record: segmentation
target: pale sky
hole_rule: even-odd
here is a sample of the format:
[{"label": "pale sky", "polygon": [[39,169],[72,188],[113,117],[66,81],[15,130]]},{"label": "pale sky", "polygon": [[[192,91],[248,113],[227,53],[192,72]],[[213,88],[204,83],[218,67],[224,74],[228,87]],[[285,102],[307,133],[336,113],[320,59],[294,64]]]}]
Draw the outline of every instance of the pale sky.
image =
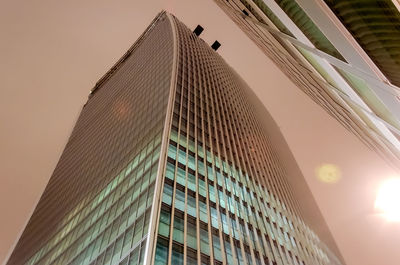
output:
[{"label": "pale sky", "polygon": [[[309,185],[339,247],[348,265],[399,265],[400,224],[388,223],[374,212],[374,201],[379,184],[386,178],[394,176],[395,172],[382,160],[299,90],[236,26],[211,0],[141,1],[127,0],[43,1],[8,1],[0,0],[0,219],[0,263],[5,261],[25,226],[58,160],[73,126],[90,90],[96,82],[123,54],[137,38],[161,9],[167,9],[192,29],[199,23],[206,29],[201,36],[210,44],[217,39],[222,45],[218,51],[233,68],[240,74],[259,97],[280,127]],[[341,169],[342,179],[336,184],[321,183],[315,176],[315,168],[324,163],[334,164]]]}]

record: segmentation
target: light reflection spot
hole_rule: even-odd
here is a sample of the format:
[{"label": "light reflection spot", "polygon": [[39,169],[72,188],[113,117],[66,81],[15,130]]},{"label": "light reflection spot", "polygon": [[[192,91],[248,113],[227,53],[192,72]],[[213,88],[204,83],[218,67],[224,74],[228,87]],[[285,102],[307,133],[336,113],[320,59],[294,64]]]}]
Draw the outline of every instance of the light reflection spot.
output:
[{"label": "light reflection spot", "polygon": [[336,183],[340,180],[341,176],[341,173],[338,167],[332,164],[323,164],[316,169],[316,175],[318,179],[322,182],[331,184]]},{"label": "light reflection spot", "polygon": [[393,178],[385,181],[380,187],[375,203],[375,207],[382,212],[385,218],[389,221],[400,222],[400,178]]}]

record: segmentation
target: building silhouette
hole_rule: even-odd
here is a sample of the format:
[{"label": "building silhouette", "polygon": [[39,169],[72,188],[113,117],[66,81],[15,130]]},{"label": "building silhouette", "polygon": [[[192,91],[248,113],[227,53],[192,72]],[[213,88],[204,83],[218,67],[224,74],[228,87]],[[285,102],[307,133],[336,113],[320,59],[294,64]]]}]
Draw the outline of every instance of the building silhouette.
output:
[{"label": "building silhouette", "polygon": [[333,0],[214,0],[225,12],[258,46],[299,88],[369,147],[380,155],[396,169],[400,169],[400,90],[399,86],[400,56],[400,27],[400,5],[396,1],[386,0],[373,1],[365,0],[355,1]]},{"label": "building silhouette", "polygon": [[[101,78],[91,92],[51,178],[34,212],[7,264],[192,264],[263,264],[267,265],[298,264],[343,264],[343,260],[299,169],[276,125],[245,83],[208,44],[170,14],[161,12],[141,36],[116,64]],[[214,49],[218,48],[221,43],[215,42]]]}]

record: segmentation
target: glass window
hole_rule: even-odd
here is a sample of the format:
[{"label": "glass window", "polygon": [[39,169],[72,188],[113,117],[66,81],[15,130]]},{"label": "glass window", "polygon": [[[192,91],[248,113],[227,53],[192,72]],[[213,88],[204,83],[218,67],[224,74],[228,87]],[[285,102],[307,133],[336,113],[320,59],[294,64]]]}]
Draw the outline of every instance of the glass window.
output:
[{"label": "glass window", "polygon": [[195,152],[195,143],[191,140],[189,140],[189,150],[193,152]]},{"label": "glass window", "polygon": [[207,206],[204,202],[200,201],[199,202],[199,208],[200,216],[200,220],[206,223],[208,223]]},{"label": "glass window", "polygon": [[175,207],[183,212],[185,211],[185,193],[177,189],[176,191],[175,200]]},{"label": "glass window", "polygon": [[207,255],[210,255],[209,246],[209,242],[208,233],[206,229],[200,228],[200,242],[201,252]]},{"label": "glass window", "polygon": [[135,183],[135,186],[133,192],[132,198],[135,199],[137,198],[140,192],[140,188],[141,184],[140,186],[140,181],[139,181]]},{"label": "glass window", "polygon": [[158,237],[157,242],[155,257],[155,265],[166,265],[168,261],[168,241],[160,237]]},{"label": "glass window", "polygon": [[163,196],[162,201],[165,203],[169,205],[171,205],[172,201],[172,185],[171,187],[168,183],[164,183]]},{"label": "glass window", "polygon": [[151,206],[153,201],[154,192],[155,188],[154,186],[155,186],[154,182],[148,189],[147,202],[147,207]]},{"label": "glass window", "polygon": [[94,248],[94,242],[92,242],[88,248],[83,252],[81,253],[82,259],[83,259],[82,264],[88,264],[90,260],[91,255]]},{"label": "glass window", "polygon": [[233,218],[229,217],[229,218],[231,221],[232,232],[235,239],[239,240],[239,235],[236,224],[236,220]]},{"label": "glass window", "polygon": [[254,249],[256,245],[255,236],[253,230],[249,228],[249,230],[248,228],[249,232],[250,238],[253,243]]},{"label": "glass window", "polygon": [[214,254],[214,258],[220,261],[222,261],[221,247],[220,243],[219,236],[215,235],[212,236],[213,240],[213,246]]},{"label": "glass window", "polygon": [[192,195],[188,194],[187,199],[188,199],[187,212],[190,215],[194,217],[197,217],[196,210],[196,200]]},{"label": "glass window", "polygon": [[173,244],[172,249],[171,264],[176,265],[183,265],[183,247],[176,244]]},{"label": "glass window", "polygon": [[127,191],[126,192],[124,196],[124,204],[123,208],[125,208],[129,206],[132,201],[133,189],[133,187],[129,187],[131,188]]},{"label": "glass window", "polygon": [[225,234],[229,234],[229,229],[227,221],[227,219],[226,215],[222,212],[220,210],[220,214],[222,223],[223,230]]},{"label": "glass window", "polygon": [[207,192],[206,187],[205,181],[203,181],[203,180],[199,178],[198,180],[199,190],[199,194],[203,196],[204,197],[206,197]]},{"label": "glass window", "polygon": [[168,156],[170,157],[175,160],[176,160],[176,157],[177,149],[174,145],[170,144],[169,143]]},{"label": "glass window", "polygon": [[138,206],[138,210],[137,214],[140,215],[143,213],[146,207],[147,192],[143,192],[145,193],[142,193],[140,197]]},{"label": "glass window", "polygon": [[185,151],[184,151],[180,149],[179,148],[178,154],[179,154],[178,158],[178,162],[179,162],[184,165],[186,165],[186,155]]},{"label": "glass window", "polygon": [[133,232],[134,232],[133,226],[131,226],[126,230],[125,234],[123,246],[122,251],[122,255],[126,253],[127,253],[131,246],[131,240],[133,236]]},{"label": "glass window", "polygon": [[245,228],[243,224],[239,222],[239,225],[243,241],[244,241],[244,243],[248,244],[247,239],[247,234],[245,230]]},{"label": "glass window", "polygon": [[127,209],[122,213],[121,218],[119,229],[119,232],[117,233],[120,233],[125,230],[125,229],[127,225],[127,221],[129,212],[129,208]]},{"label": "glass window", "polygon": [[[100,250],[100,248],[102,236],[100,236],[96,239],[94,249],[92,255],[94,257],[95,257],[99,254]],[[130,241],[129,242],[130,244]]]},{"label": "glass window", "polygon": [[144,170],[145,171],[149,169],[152,163],[152,157],[150,154],[146,159],[145,163]]},{"label": "glass window", "polygon": [[115,244],[114,251],[111,264],[114,264],[119,261],[120,257],[120,253],[122,248],[123,242],[123,236],[121,236],[116,240]]},{"label": "glass window", "polygon": [[104,233],[101,247],[100,249],[102,249],[106,247],[108,243],[108,239],[110,235],[112,226],[111,224]]},{"label": "glass window", "polygon": [[226,173],[228,173],[228,165],[225,161],[221,162],[223,163],[223,171]]},{"label": "glass window", "polygon": [[214,185],[213,187],[210,183],[208,186],[209,186],[209,197],[210,201],[214,202],[215,203],[216,203],[215,190]]},{"label": "glass window", "polygon": [[189,154],[188,157],[188,167],[192,169],[192,170],[196,170],[195,159],[192,155]]},{"label": "glass window", "polygon": [[218,185],[222,187],[223,186],[222,181],[223,183],[223,178],[224,178],[221,174],[220,172],[216,171],[216,176]]},{"label": "glass window", "polygon": [[177,143],[177,132],[173,130],[171,130],[170,139],[174,140],[173,141]]},{"label": "glass window", "polygon": [[216,157],[215,162],[215,166],[218,168],[220,168],[220,161],[218,157]]},{"label": "glass window", "polygon": [[174,180],[175,169],[175,165],[174,165],[169,162],[167,162],[166,173],[166,177],[169,179]]},{"label": "glass window", "polygon": [[192,174],[189,172],[188,173],[188,189],[192,190],[192,191],[196,192],[196,177]]},{"label": "glass window", "polygon": [[197,243],[196,230],[196,226],[195,221],[194,219],[192,223],[190,219],[187,224],[187,246],[194,249],[197,249]]},{"label": "glass window", "polygon": [[225,240],[225,251],[228,265],[229,264],[234,264],[233,259],[232,251],[230,242],[228,241],[230,240]]},{"label": "glass window", "polygon": [[214,176],[212,168],[209,166],[207,166],[208,179],[212,180],[213,181],[214,180]]},{"label": "glass window", "polygon": [[204,163],[202,161],[198,161],[198,173],[204,176],[205,176],[205,170]]},{"label": "glass window", "polygon": [[228,191],[231,192],[231,181],[229,177],[225,177],[225,186]]},{"label": "glass window", "polygon": [[242,255],[240,247],[236,246],[236,251],[238,262],[239,265],[244,265],[244,261]]},{"label": "glass window", "polygon": [[177,170],[177,183],[181,184],[182,186],[186,186],[186,181],[185,170],[182,169],[178,167]]},{"label": "glass window", "polygon": [[198,145],[198,155],[203,158],[204,158],[204,154],[203,147],[200,145]]},{"label": "glass window", "polygon": [[218,229],[218,221],[217,210],[215,208],[211,207],[210,206],[211,218],[212,222],[212,226]]},{"label": "glass window", "polygon": [[130,265],[136,265],[138,264],[139,254],[140,246],[139,246],[135,248],[130,255],[129,264]]},{"label": "glass window", "polygon": [[179,141],[180,145],[185,146],[183,147],[187,147],[187,139],[184,135],[180,134],[180,140]]},{"label": "glass window", "polygon": [[103,264],[108,264],[110,263],[113,250],[113,245],[112,245],[109,247],[108,248],[105,254]]},{"label": "glass window", "polygon": [[133,246],[139,242],[142,237],[143,228],[144,216],[141,216],[136,223],[135,228],[134,236],[132,242],[132,246]]},{"label": "glass window", "polygon": [[227,196],[228,202],[228,210],[232,213],[234,214],[235,213],[233,199],[229,196]]},{"label": "glass window", "polygon": [[233,185],[233,191],[236,196],[239,197],[239,186],[237,182],[236,181]]},{"label": "glass window", "polygon": [[243,186],[239,186],[240,190],[240,198],[243,200],[245,200],[245,192]]},{"label": "glass window", "polygon": [[184,223],[183,216],[178,216],[178,214],[175,215],[174,223],[173,236],[173,240],[174,240],[182,244],[184,243]]},{"label": "glass window", "polygon": [[128,220],[129,225],[130,224],[133,223],[136,218],[137,205],[139,200],[137,199],[131,204],[130,209]]},{"label": "glass window", "polygon": [[159,158],[159,156],[161,149],[161,145],[157,145],[159,146],[153,151],[152,160],[152,164],[154,164],[156,160],[160,159]]},{"label": "glass window", "polygon": [[160,213],[159,231],[159,234],[166,237],[169,237],[170,223],[170,211],[168,211],[164,209],[162,209]]},{"label": "glass window", "polygon": [[150,179],[149,183],[153,183],[157,176],[158,166],[158,164],[154,164],[151,169],[151,172]]},{"label": "glass window", "polygon": [[210,151],[207,151],[207,161],[210,163],[212,163],[212,156]]},{"label": "glass window", "polygon": [[222,191],[218,190],[219,200],[220,206],[223,208],[227,207],[225,205],[225,201],[224,196]]}]

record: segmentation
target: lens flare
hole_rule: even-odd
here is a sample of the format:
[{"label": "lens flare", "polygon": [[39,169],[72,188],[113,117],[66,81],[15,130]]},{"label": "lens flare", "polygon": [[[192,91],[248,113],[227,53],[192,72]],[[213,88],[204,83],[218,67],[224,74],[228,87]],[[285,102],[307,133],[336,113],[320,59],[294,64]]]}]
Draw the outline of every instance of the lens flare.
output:
[{"label": "lens flare", "polygon": [[385,217],[389,221],[396,222],[400,222],[400,178],[392,178],[394,179],[389,179],[384,182],[379,189],[377,197],[375,203],[375,208],[381,211]]},{"label": "lens flare", "polygon": [[316,169],[316,174],[318,179],[323,182],[332,184],[337,182],[339,181],[341,177],[341,173],[338,167],[332,164],[324,164],[322,165]]}]

